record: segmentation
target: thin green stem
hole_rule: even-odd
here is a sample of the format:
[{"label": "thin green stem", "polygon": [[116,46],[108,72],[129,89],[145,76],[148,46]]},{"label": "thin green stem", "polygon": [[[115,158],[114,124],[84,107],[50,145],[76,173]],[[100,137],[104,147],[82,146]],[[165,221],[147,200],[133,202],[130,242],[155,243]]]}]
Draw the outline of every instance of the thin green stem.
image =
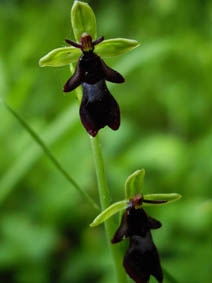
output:
[{"label": "thin green stem", "polygon": [[[99,139],[98,134],[95,139],[91,137],[91,143],[93,155],[95,163],[97,179],[100,199],[101,206],[102,210],[106,209],[111,203],[110,194],[108,189],[106,177],[105,172],[103,159],[101,151]],[[116,244],[117,245],[111,245],[110,242],[111,239],[115,230],[115,224],[113,220],[113,218],[109,218],[105,223],[105,228],[109,245],[111,249],[117,280],[118,283],[125,283],[127,282],[127,278],[122,265],[122,260],[123,255],[121,256],[120,246]]]},{"label": "thin green stem", "polygon": [[[108,188],[106,179],[103,159],[100,146],[98,134],[95,138],[90,137],[91,144],[95,165],[97,178],[99,194],[101,206],[102,211],[108,207],[111,203],[110,194]],[[121,255],[120,244],[111,245],[110,241],[116,228],[112,217],[105,222],[105,228],[108,244],[110,248],[112,254],[117,281],[119,283],[128,283],[127,278],[122,265],[122,260],[123,255]],[[77,87],[75,91],[78,102],[80,104],[82,97],[82,88]],[[70,64],[70,70],[73,75],[74,69],[73,64]]]},{"label": "thin green stem", "polygon": [[95,209],[99,210],[99,207],[95,201],[91,198],[87,192],[83,191],[73,178],[72,178],[62,166],[49,149],[47,145],[44,142],[38,135],[29,125],[29,124],[25,122],[21,116],[19,116],[19,114],[7,104],[4,101],[4,104],[7,109],[19,122],[24,128],[31,136],[42,149],[46,155],[52,162],[55,166],[62,174],[68,181],[70,183],[71,183],[74,188],[86,198],[89,202]]}]

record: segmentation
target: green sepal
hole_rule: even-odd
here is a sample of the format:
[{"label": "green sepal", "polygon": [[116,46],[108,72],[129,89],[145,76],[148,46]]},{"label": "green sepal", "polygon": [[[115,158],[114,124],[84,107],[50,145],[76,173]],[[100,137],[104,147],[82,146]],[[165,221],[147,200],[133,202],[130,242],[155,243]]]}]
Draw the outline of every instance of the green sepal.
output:
[{"label": "green sepal", "polygon": [[144,182],[145,170],[143,169],[136,171],[127,178],[125,185],[125,198],[129,200],[130,199],[134,198],[136,194],[141,194],[142,190],[143,182]]},{"label": "green sepal", "polygon": [[93,221],[90,225],[90,227],[93,227],[98,225],[102,223],[115,214],[126,208],[127,208],[128,202],[128,200],[123,200],[118,202],[117,202],[113,204],[100,213]]},{"label": "green sepal", "polygon": [[139,46],[140,45],[136,40],[132,40],[123,38],[117,38],[113,39],[105,40],[99,44],[95,47],[95,53],[102,57],[111,57],[120,55],[129,51]]},{"label": "green sepal", "polygon": [[79,1],[75,1],[72,7],[71,12],[71,21],[74,34],[76,41],[79,42],[81,37],[84,32],[87,32],[92,38],[94,41],[96,38],[96,20],[95,15],[91,7],[86,3]]},{"label": "green sepal", "polygon": [[165,194],[167,193],[162,193],[160,194],[148,194],[144,195],[144,200],[148,200],[161,201],[167,201],[163,203],[147,203],[143,202],[142,204],[142,208],[144,206],[150,206],[157,205],[155,206],[168,204],[170,203],[179,200],[182,196],[180,194],[176,193],[171,193]]},{"label": "green sepal", "polygon": [[51,51],[40,59],[39,63],[40,67],[50,66],[53,67],[58,67],[73,63],[77,61],[81,55],[81,50],[74,47],[65,47],[61,48],[58,48]]}]

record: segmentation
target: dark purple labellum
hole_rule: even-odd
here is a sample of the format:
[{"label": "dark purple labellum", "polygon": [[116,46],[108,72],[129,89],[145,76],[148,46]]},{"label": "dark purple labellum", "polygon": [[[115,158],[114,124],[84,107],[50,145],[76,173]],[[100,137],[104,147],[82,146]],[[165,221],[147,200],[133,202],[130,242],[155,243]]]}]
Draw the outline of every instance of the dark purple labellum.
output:
[{"label": "dark purple labellum", "polygon": [[83,96],[80,108],[80,115],[81,121],[83,125],[87,131],[91,136],[95,137],[99,130],[100,129],[108,125],[111,129],[116,130],[120,127],[120,112],[119,107],[117,103],[107,88],[105,81],[101,80],[95,84],[91,84],[85,83],[82,84],[83,92]]},{"label": "dark purple labellum", "polygon": [[128,274],[135,282],[140,283],[148,283],[150,276],[151,275],[155,276],[159,282],[162,282],[162,271],[161,267],[158,253],[156,248],[153,242],[150,229],[157,229],[161,227],[161,223],[155,219],[147,215],[145,211],[141,208],[136,209],[134,206],[134,202],[130,200],[128,207],[122,217],[121,223],[114,236],[111,241],[113,244],[121,241],[128,236],[130,239],[130,245],[128,249],[124,258],[123,264],[125,269]]},{"label": "dark purple labellum", "polygon": [[160,282],[162,282],[163,278],[160,262],[159,256],[156,248],[152,240],[151,234],[152,233],[148,232],[145,237],[135,236],[130,237],[130,245],[125,255],[123,264],[126,271],[131,278],[137,283],[148,283],[149,281],[150,275],[152,275]]}]

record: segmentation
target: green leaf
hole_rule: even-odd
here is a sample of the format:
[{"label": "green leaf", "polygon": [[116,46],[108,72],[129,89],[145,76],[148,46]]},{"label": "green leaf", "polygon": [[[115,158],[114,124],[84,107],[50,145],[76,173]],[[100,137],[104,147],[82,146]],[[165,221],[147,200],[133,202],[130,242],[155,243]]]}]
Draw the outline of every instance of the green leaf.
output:
[{"label": "green leaf", "polygon": [[100,213],[93,221],[90,225],[90,227],[93,227],[98,225],[102,223],[115,214],[121,211],[121,210],[126,208],[128,204],[128,200],[124,200],[117,202],[113,204]]},{"label": "green leaf", "polygon": [[167,201],[164,203],[155,204],[153,203],[147,203],[143,202],[142,206],[147,206],[158,205],[162,205],[167,204],[174,201],[179,200],[182,196],[180,194],[176,193],[171,193],[167,194],[163,193],[165,194],[161,193],[163,194],[150,194],[144,195],[144,200],[154,200],[158,201],[162,200],[163,201]]},{"label": "green leaf", "polygon": [[81,54],[81,50],[74,47],[61,47],[63,48],[58,48],[51,51],[46,55],[40,59],[39,64],[42,67],[49,66],[54,67],[58,67],[73,63],[74,62],[78,60],[82,53]]},{"label": "green leaf", "polygon": [[143,169],[136,171],[127,178],[125,185],[125,198],[129,200],[129,199],[133,198],[136,194],[141,194],[143,183],[144,182],[145,170]]},{"label": "green leaf", "polygon": [[96,20],[94,12],[88,4],[80,1],[75,1],[72,7],[71,12],[71,21],[74,34],[75,38],[77,42],[80,42],[80,39],[83,33],[86,32],[91,36],[93,40],[96,39]]},{"label": "green leaf", "polygon": [[95,54],[96,52],[99,56],[106,57],[111,57],[120,55],[129,51],[139,46],[140,44],[135,40],[126,39],[122,38],[117,38],[113,39],[105,40],[99,44],[95,47]]}]

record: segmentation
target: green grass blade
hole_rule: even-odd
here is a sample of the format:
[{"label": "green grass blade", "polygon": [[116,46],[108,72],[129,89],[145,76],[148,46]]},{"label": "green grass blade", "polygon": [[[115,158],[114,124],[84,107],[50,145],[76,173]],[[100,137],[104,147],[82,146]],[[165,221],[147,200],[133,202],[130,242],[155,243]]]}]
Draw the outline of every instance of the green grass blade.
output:
[{"label": "green grass blade", "polygon": [[[55,166],[62,174],[75,189],[80,193],[97,209],[99,209],[99,207],[93,199],[84,191],[83,191],[73,178],[72,178],[57,160],[43,141],[34,130],[30,127],[28,123],[21,118],[18,113],[7,104],[4,101],[4,104],[7,109],[18,121],[31,136],[35,141],[42,149],[43,151],[46,155],[52,162]],[[5,192],[1,190],[0,197],[0,203],[2,196],[4,199]]]},{"label": "green grass blade", "polygon": [[[23,151],[17,160],[15,160],[11,166],[0,180],[1,195],[0,196],[0,203],[2,203],[12,191],[17,183],[23,178],[32,167],[43,154],[42,150],[37,144],[33,143]],[[48,138],[48,144],[51,145],[55,143],[65,131],[69,128],[69,131],[74,127],[77,122],[78,118],[77,108],[72,105],[67,109],[49,126],[44,130],[42,135],[45,142]]]}]

